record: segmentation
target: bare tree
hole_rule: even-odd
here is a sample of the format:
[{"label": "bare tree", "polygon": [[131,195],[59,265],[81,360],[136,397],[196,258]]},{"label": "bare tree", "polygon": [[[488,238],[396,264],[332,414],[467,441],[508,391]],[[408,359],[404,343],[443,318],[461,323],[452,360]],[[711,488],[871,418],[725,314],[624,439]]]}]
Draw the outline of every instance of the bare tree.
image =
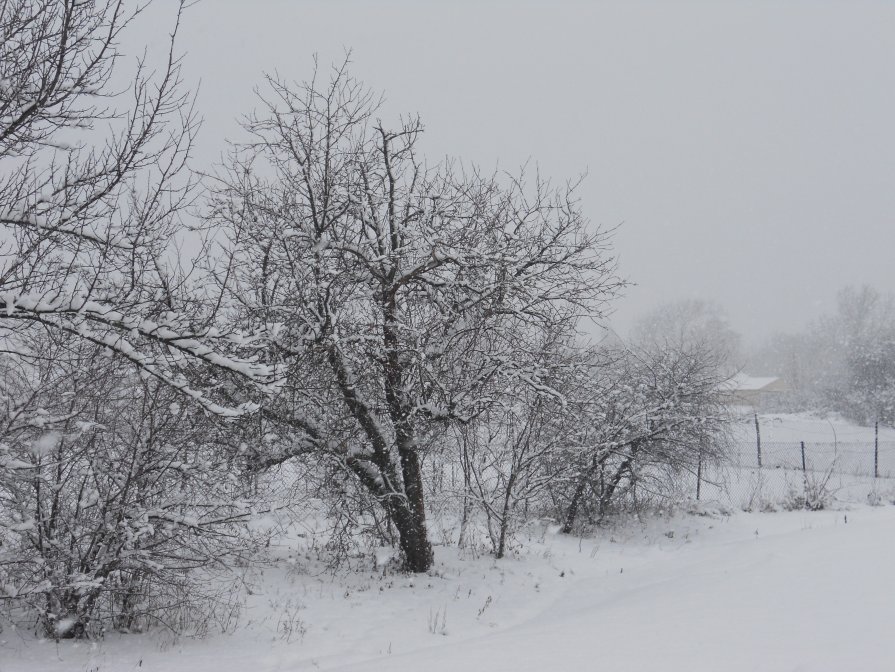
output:
[{"label": "bare tree", "polygon": [[826,320],[825,340],[828,344],[826,349],[831,355],[822,368],[828,371],[823,382],[823,392],[827,405],[841,412],[854,421],[870,425],[877,421],[895,426],[895,296],[882,294],[869,286],[858,287],[847,287],[839,292],[837,315]]},{"label": "bare tree", "polygon": [[706,361],[709,356],[722,372],[729,375],[741,369],[740,336],[732,328],[723,308],[716,303],[695,299],[686,299],[662,304],[643,316],[634,327],[630,342],[639,348],[653,351],[664,350],[699,349]]},{"label": "bare tree", "polygon": [[[43,356],[26,361],[19,357],[0,356],[0,368],[5,384],[5,411],[0,420],[0,601],[29,607],[50,637],[82,637],[110,627],[135,631],[156,623],[180,631],[198,631],[229,593],[224,564],[251,559],[256,544],[248,524],[255,511],[263,508],[236,477],[238,458],[220,424],[192,404],[179,404],[176,391],[154,379],[142,380],[125,362],[104,356],[102,348],[78,338],[51,331],[34,346]],[[216,570],[213,580],[206,572]]]},{"label": "bare tree", "polygon": [[259,462],[269,464],[309,450],[328,454],[342,461],[379,500],[396,527],[408,571],[426,571],[431,565],[420,460],[433,435],[451,422],[467,421],[488,406],[508,384],[524,381],[536,385],[530,358],[515,356],[531,339],[519,339],[523,333],[570,327],[581,314],[595,315],[619,286],[607,248],[607,234],[586,222],[574,194],[574,185],[556,189],[537,177],[529,184],[524,175],[501,180],[449,162],[428,168],[418,155],[421,121],[410,117],[392,128],[377,120],[378,98],[340,67],[325,86],[315,80],[297,87],[269,77],[261,111],[245,121],[252,140],[237,148],[213,206],[211,220],[227,230],[229,238],[218,277],[242,308],[242,319],[255,328],[274,333],[275,357],[289,372],[283,395],[263,408],[265,418],[293,428],[295,438]]},{"label": "bare tree", "polygon": [[573,358],[548,349],[543,355],[536,385],[521,383],[504,392],[502,398],[473,420],[456,428],[459,439],[459,459],[464,477],[463,508],[459,543],[464,544],[472,506],[476,505],[483,514],[493,553],[498,560],[506,554],[508,546],[519,527],[528,521],[528,517],[546,513],[545,496],[551,484],[565,472],[567,465],[554,457],[566,449],[577,429],[578,418],[567,403],[568,379],[575,377]]},{"label": "bare tree", "polygon": [[224,374],[264,385],[274,383],[273,371],[248,356],[235,356],[253,341],[241,334],[211,326],[215,308],[198,301],[171,247],[182,227],[180,214],[194,199],[193,180],[186,165],[198,124],[190,98],[183,90],[174,43],[183,3],[179,3],[171,40],[160,66],[155,72],[145,57],[138,61],[129,92],[113,89],[113,73],[120,70],[123,56],[118,43],[142,7],[129,10],[122,0],[8,0],[0,4],[0,337],[11,351],[22,329],[42,328],[68,333],[106,348],[218,414],[236,416],[253,407],[217,404],[201,373],[209,364]]},{"label": "bare tree", "polygon": [[803,332],[791,334],[776,334],[766,345],[753,355],[753,366],[770,373],[783,374],[789,388],[784,403],[796,410],[827,410],[840,413],[855,422],[871,425],[876,421],[895,425],[895,296],[882,293],[868,286],[843,288],[838,295],[835,313],[819,317]]},{"label": "bare tree", "polygon": [[676,343],[652,342],[594,354],[592,379],[582,386],[577,399],[578,435],[556,458],[568,463],[567,478],[554,482],[555,499],[560,505],[564,533],[571,533],[582,510],[586,509],[591,520],[599,519],[608,512],[611,505],[640,486],[657,494],[677,484],[681,473],[695,473],[700,462],[718,461],[724,454],[728,415],[721,384],[727,378],[723,372],[723,355],[712,345],[698,342]]}]

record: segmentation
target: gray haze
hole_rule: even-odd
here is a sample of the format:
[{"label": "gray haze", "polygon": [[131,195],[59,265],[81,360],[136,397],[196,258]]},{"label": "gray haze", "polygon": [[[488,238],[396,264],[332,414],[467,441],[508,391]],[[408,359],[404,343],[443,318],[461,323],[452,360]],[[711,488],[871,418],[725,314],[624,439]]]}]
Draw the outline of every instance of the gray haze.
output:
[{"label": "gray haze", "polygon": [[[588,171],[582,194],[588,217],[607,226],[623,224],[615,240],[622,275],[637,283],[616,303],[613,324],[621,331],[657,303],[682,298],[714,299],[726,308],[735,328],[753,342],[776,330],[794,330],[833,306],[836,290],[846,284],[868,283],[887,291],[895,289],[891,259],[895,251],[895,3],[752,2],[388,2],[204,0],[187,12],[180,47],[187,52],[185,73],[190,85],[201,79],[199,106],[205,121],[196,163],[208,165],[219,156],[224,138],[237,136],[236,117],[255,107],[252,90],[266,70],[300,80],[311,76],[314,52],[324,65],[341,59],[345,48],[353,49],[353,73],[389,96],[384,115],[418,111],[428,129],[423,144],[431,160],[449,154],[492,167],[514,169],[531,157],[544,174],[562,180]],[[172,1],[142,21],[133,39],[161,47],[159,32],[171,20]]]}]

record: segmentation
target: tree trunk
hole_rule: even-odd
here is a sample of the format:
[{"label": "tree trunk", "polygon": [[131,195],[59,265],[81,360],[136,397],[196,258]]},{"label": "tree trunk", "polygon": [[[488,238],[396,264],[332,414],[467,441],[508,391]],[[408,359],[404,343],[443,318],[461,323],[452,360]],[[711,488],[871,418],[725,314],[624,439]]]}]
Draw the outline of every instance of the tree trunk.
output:
[{"label": "tree trunk", "polygon": [[506,487],[500,523],[498,544],[495,555],[496,559],[502,559],[505,554],[505,550],[511,506],[511,497],[517,474],[513,473],[509,479]]},{"label": "tree trunk", "polygon": [[378,496],[391,516],[399,535],[399,542],[405,558],[404,566],[407,571],[426,572],[432,567],[433,553],[427,537],[422,476],[415,440],[404,411],[400,406],[394,391],[400,384],[400,376],[392,371],[387,371],[386,384],[390,413],[395,424],[397,449],[400,459],[403,492],[396,488],[395,473],[389,442],[381,431],[373,413],[359,397],[346,367],[335,347],[328,351],[329,360],[346,404],[372,444],[375,465],[385,482],[385,487],[372,477],[354,460],[349,460],[349,464],[367,487]]},{"label": "tree trunk", "polygon": [[405,570],[413,572],[424,572],[430,569],[434,560],[433,550],[428,540],[421,469],[417,452],[411,449],[399,450],[406,500],[395,507],[395,524],[399,534],[400,543],[405,559],[404,564]]},{"label": "tree trunk", "polygon": [[603,464],[605,457],[599,459],[594,456],[592,465],[581,476],[566,512],[564,522],[560,533],[567,534],[571,533],[580,508],[581,501],[587,488],[596,472],[599,468],[602,476]]},{"label": "tree trunk", "polygon": [[580,503],[589,480],[588,476],[582,476],[577,485],[570,503],[567,509],[563,525],[561,529],[561,533],[566,534],[570,534],[573,529],[574,523],[576,519],[580,505]]},{"label": "tree trunk", "polygon": [[[404,494],[404,501],[399,503],[399,507],[404,509],[406,515],[398,515],[395,521],[404,555],[404,569],[411,572],[424,572],[430,569],[434,559],[431,545],[428,540],[425,511],[425,497],[416,436],[411,419],[411,407],[403,397],[405,375],[400,355],[398,331],[397,307],[393,288],[383,288],[383,341],[385,356],[383,375],[384,389],[388,411],[395,431],[395,444],[399,455]],[[399,240],[393,234],[392,243],[393,248],[399,247]]]},{"label": "tree trunk", "polygon": [[600,514],[601,520],[619,484],[626,473],[630,473],[631,465],[634,459],[629,457],[619,466],[611,481],[603,490],[600,501]]},{"label": "tree trunk", "polygon": [[92,600],[85,602],[75,592],[63,590],[61,594],[55,591],[47,594],[47,606],[42,619],[45,633],[56,640],[63,639],[83,639],[88,637],[89,613]]}]

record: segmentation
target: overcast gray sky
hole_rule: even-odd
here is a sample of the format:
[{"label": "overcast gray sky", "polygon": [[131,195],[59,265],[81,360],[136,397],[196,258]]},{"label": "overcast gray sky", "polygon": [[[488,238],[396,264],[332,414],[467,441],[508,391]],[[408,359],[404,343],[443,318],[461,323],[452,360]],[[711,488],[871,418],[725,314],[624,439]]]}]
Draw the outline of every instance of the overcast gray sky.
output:
[{"label": "overcast gray sky", "polygon": [[[616,303],[613,321],[623,332],[637,316],[659,303],[680,298],[714,299],[726,308],[735,328],[753,342],[776,330],[794,330],[833,305],[838,287],[866,282],[889,292],[895,283],[895,2],[724,2],[464,2],[300,0],[204,0],[187,12],[180,47],[187,52],[185,71],[191,85],[202,79],[199,105],[205,121],[197,163],[213,162],[226,138],[236,135],[236,117],[254,108],[253,88],[266,70],[300,80],[310,76],[315,52],[324,65],[341,59],[345,47],[353,49],[353,73],[389,97],[386,113],[419,112],[428,129],[422,145],[431,160],[448,154],[491,167],[516,168],[531,157],[547,175],[561,180],[588,171],[582,194],[588,218],[608,226],[623,223],[615,241],[622,274],[636,284]],[[163,0],[139,28],[143,41],[158,45],[174,2]]]}]

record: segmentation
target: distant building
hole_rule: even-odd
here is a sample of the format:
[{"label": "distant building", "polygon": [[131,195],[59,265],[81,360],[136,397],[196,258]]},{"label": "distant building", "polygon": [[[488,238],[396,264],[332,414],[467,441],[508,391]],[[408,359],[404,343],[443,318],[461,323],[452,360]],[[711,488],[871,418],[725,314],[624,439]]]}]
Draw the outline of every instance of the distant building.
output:
[{"label": "distant building", "polygon": [[780,398],[788,389],[783,379],[779,377],[757,377],[742,373],[738,373],[722,384],[722,390],[729,395],[729,404],[741,406],[748,406],[756,410],[775,406]]}]

